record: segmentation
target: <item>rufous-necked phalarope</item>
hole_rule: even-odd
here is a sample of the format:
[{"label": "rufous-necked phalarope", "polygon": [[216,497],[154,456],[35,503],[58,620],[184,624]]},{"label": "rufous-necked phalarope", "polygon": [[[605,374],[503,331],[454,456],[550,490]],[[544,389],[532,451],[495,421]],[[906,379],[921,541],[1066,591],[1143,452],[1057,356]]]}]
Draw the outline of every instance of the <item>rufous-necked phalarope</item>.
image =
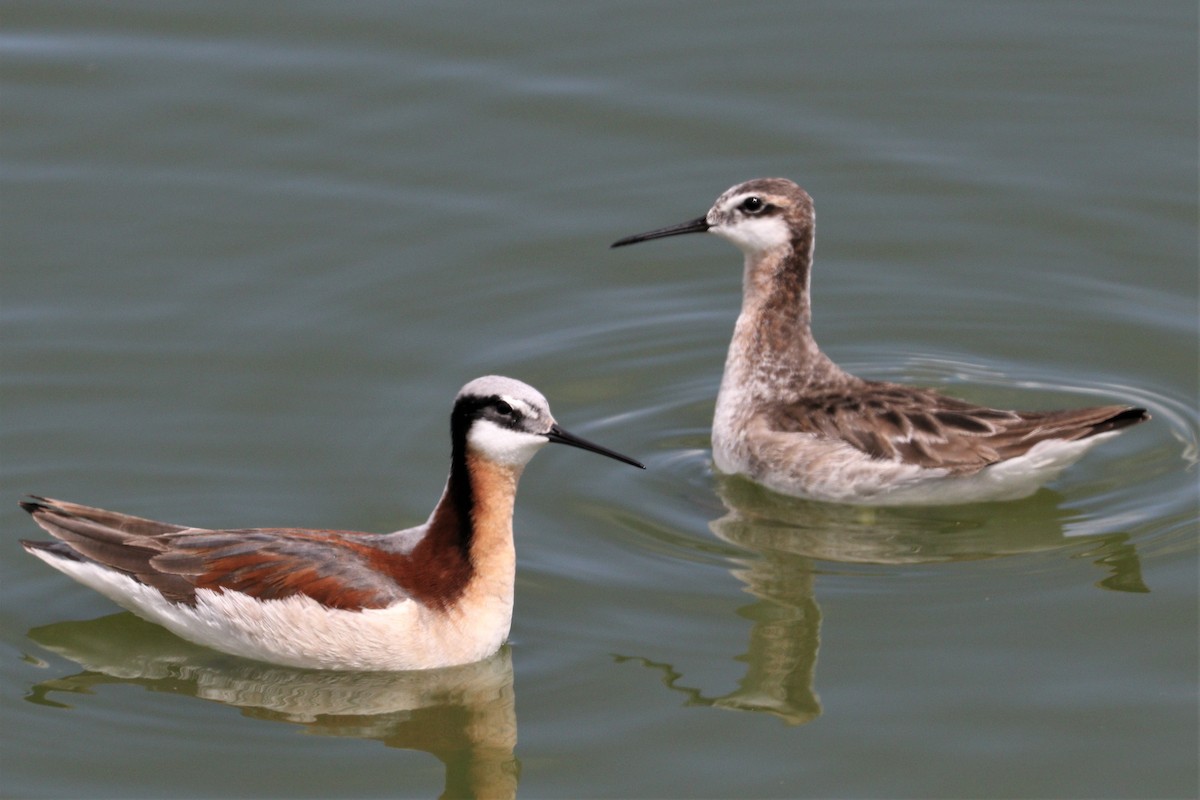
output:
[{"label": "rufous-necked phalarope", "polygon": [[743,475],[780,493],[820,500],[864,504],[940,504],[1026,497],[1095,444],[1130,425],[1150,419],[1144,409],[1119,405],[1044,412],[1021,412],[980,407],[925,389],[861,379],[842,370],[820,351],[812,335],[809,290],[816,224],[810,195],[788,179],[770,178],[747,181],[724,192],[703,218],[621,239],[613,247],[687,233],[711,232],[735,244],[744,254],[742,309],[735,326],[716,403],[712,437],[714,465],[723,473]]},{"label": "rufous-necked phalarope", "polygon": [[122,606],[188,640],[243,657],[296,667],[351,670],[403,670],[432,668],[475,662],[497,651],[509,634],[514,597],[515,562],[512,517],[518,480],[527,462],[548,442],[568,444],[641,467],[640,462],[570,434],[557,425],[542,394],[518,380],[490,375],[470,382],[458,393],[451,416],[452,451],[449,476],[441,499],[424,525],[388,534],[292,529],[207,530],[165,523],[44,498],[34,498],[21,504],[59,542],[21,542],[30,553]]}]

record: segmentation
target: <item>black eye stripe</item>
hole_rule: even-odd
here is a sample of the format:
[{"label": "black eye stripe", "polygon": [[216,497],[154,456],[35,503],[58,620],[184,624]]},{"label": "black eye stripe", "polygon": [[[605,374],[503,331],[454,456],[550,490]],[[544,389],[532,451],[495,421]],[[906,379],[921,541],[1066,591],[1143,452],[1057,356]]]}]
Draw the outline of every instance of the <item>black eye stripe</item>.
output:
[{"label": "black eye stripe", "polygon": [[495,406],[496,410],[503,415],[510,415],[514,412],[512,406],[504,400],[497,400]]}]

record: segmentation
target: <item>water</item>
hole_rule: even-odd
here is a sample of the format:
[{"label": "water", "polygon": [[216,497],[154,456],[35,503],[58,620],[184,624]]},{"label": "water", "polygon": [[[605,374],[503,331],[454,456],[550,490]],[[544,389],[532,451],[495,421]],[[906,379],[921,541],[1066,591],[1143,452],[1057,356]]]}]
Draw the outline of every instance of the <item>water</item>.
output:
[{"label": "water", "polygon": [[[1184,797],[1197,795],[1197,11],[1191,3],[923,4],[537,4],[6,4],[1,32],[0,291],[3,522],[0,681],[4,720],[0,789],[8,796],[170,797],[579,796],[829,796]],[[564,427],[647,461],[646,474],[560,447],[534,460],[518,497],[518,603],[510,646],[484,664],[424,675],[335,677],[244,662],[194,647],[130,616],[22,553],[16,539],[38,533],[15,501],[29,491],[208,527],[294,524],[388,531],[423,519],[442,488],[450,398],[465,381],[490,371],[521,377],[545,391]],[[814,307],[818,339],[835,359],[858,374],[940,386],[976,402],[1031,407],[1126,401],[1149,407],[1155,420],[1103,445],[1051,486],[1022,502],[933,509],[861,510],[786,500],[710,473],[707,428],[738,298],[739,255],[723,241],[699,236],[610,252],[615,238],[697,216],[731,183],[772,173],[794,178],[815,196],[819,222]]]}]

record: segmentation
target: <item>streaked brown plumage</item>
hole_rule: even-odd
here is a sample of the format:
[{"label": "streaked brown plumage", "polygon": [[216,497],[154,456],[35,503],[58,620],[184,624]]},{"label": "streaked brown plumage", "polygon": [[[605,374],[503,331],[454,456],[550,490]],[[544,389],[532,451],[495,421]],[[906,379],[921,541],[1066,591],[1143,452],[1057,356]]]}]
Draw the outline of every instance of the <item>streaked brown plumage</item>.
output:
[{"label": "streaked brown plumage", "polygon": [[811,197],[793,182],[778,177],[743,182],[722,194],[704,218],[618,240],[613,247],[687,233],[712,232],[738,246],[744,252],[742,308],[734,330],[717,399],[713,428],[713,461],[722,472],[746,476],[782,493],[828,501],[882,504],[962,502],[1022,497],[1078,458],[1091,445],[1124,428],[1150,418],[1144,409],[1118,405],[1070,410],[1022,412],[987,408],[951,398],[929,389],[861,379],[842,370],[820,350],[811,332],[810,278],[815,237],[815,216]]}]

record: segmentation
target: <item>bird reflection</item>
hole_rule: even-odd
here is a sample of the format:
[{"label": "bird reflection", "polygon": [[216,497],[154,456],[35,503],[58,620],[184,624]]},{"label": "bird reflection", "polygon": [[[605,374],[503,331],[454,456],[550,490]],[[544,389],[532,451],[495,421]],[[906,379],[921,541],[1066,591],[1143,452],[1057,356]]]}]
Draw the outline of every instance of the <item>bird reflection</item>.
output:
[{"label": "bird reflection", "polygon": [[1090,558],[1108,574],[1096,583],[1100,588],[1133,592],[1149,592],[1142,579],[1140,559],[1127,533],[1092,533],[1087,520],[1062,507],[1062,496],[1046,488],[1019,502],[930,507],[860,507],[805,501],[779,495],[741,478],[718,476],[716,490],[728,513],[710,523],[710,528],[721,538],[757,552],[786,552],[812,559],[846,564],[911,565],[967,561],[1059,550],[1076,545],[1091,545],[1074,557]]},{"label": "bird reflection", "polygon": [[811,566],[800,557],[778,559],[744,559],[745,568],[733,572],[746,583],[748,591],[761,599],[738,610],[739,615],[752,621],[747,652],[734,658],[747,664],[746,673],[735,691],[709,698],[699,690],[680,684],[682,674],[668,664],[618,655],[617,662],[634,660],[663,673],[665,686],[688,696],[686,705],[768,713],[791,725],[801,725],[816,719],[821,713],[820,700],[813,689],[822,615],[813,595]]},{"label": "bird reflection", "polygon": [[1096,585],[1114,591],[1148,592],[1142,578],[1140,560],[1128,533],[1091,534],[1061,506],[1061,497],[1047,489],[1022,502],[934,508],[867,508],[806,501],[779,495],[742,478],[717,476],[716,490],[726,512],[708,524],[713,534],[746,553],[730,555],[731,572],[757,600],[737,610],[739,615],[751,621],[747,651],[734,659],[748,664],[736,691],[712,697],[683,684],[683,673],[670,664],[619,655],[618,661],[634,660],[662,673],[665,686],[687,696],[687,705],[769,713],[792,725],[809,723],[821,715],[820,699],[814,687],[822,617],[813,586],[818,563],[900,566],[988,559],[1082,545],[1074,557],[1090,559],[1107,574]]},{"label": "bird reflection", "polygon": [[89,621],[58,623],[29,630],[29,637],[44,648],[80,664],[85,671],[35,684],[27,700],[44,705],[67,707],[63,694],[90,693],[97,685],[130,683],[153,691],[192,696],[240,708],[245,716],[300,725],[313,734],[377,740],[390,747],[424,751],[436,756],[446,767],[445,797],[515,798],[520,767],[514,755],[517,734],[511,656],[508,646],[485,661],[447,669],[395,673],[300,670],[237,659],[193,645],[127,612]]}]

